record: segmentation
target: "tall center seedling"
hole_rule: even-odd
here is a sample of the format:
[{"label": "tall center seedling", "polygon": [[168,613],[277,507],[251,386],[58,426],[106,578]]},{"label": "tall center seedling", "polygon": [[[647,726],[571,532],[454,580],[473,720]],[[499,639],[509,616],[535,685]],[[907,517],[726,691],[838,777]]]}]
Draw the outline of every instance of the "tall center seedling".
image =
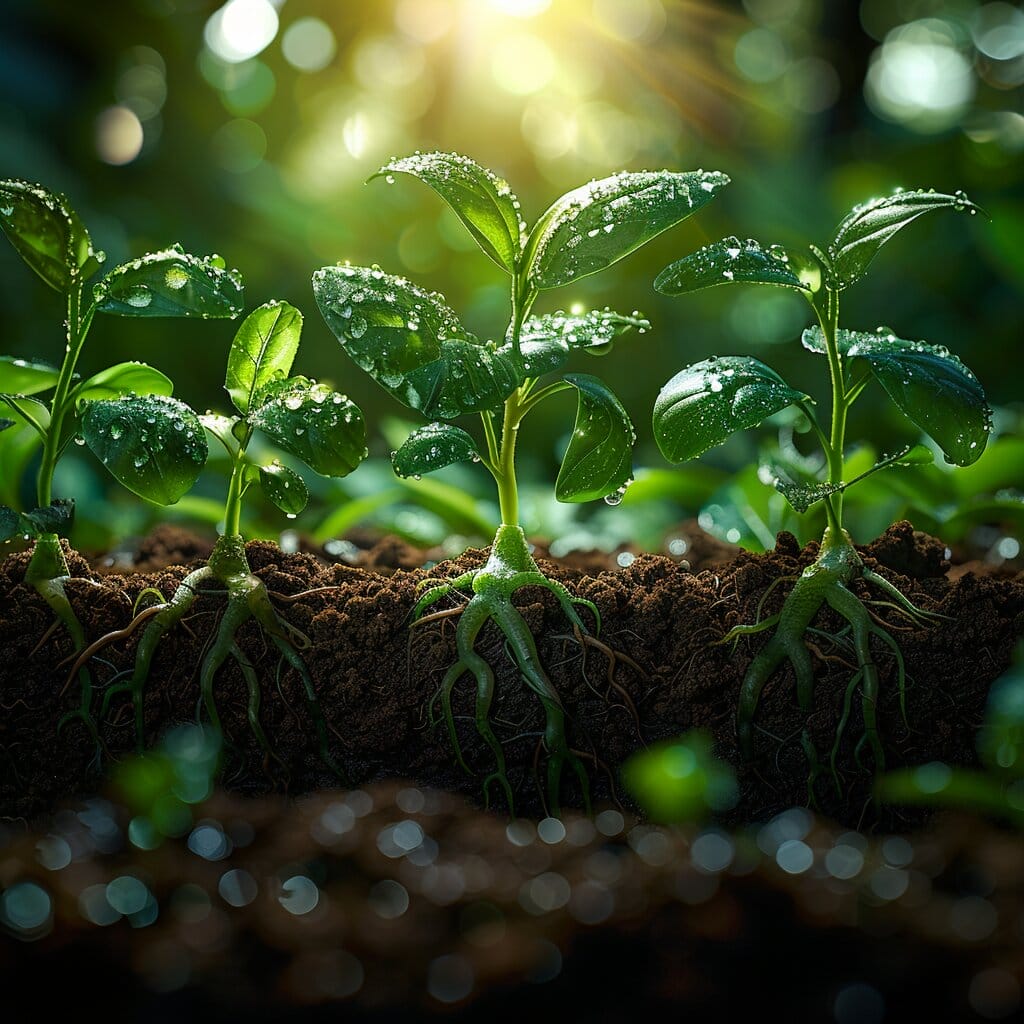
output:
[{"label": "tall center seedling", "polygon": [[292,519],[306,507],[308,492],[301,476],[275,459],[267,463],[254,459],[248,448],[257,431],[280,449],[298,459],[319,475],[341,478],[352,472],[367,455],[365,425],[361,411],[348,397],[324,385],[290,372],[299,345],[303,319],[298,309],[283,301],[270,301],[252,311],[240,325],[229,351],[225,387],[238,414],[230,416],[208,413],[199,418],[205,428],[224,446],[232,464],[225,504],[224,527],[207,564],[185,575],[171,599],[141,612],[135,622],[150,619],[139,642],[131,678],[108,688],[103,700],[104,713],[115,694],[128,691],[134,702],[138,744],[143,747],[143,695],[153,656],[162,637],[182,620],[204,588],[226,592],[226,606],[214,639],[200,665],[201,699],[213,724],[220,725],[213,689],[217,672],[229,658],[236,662],[248,686],[248,722],[265,753],[272,753],[259,721],[260,687],[255,669],[237,642],[237,632],[250,618],[257,622],[287,664],[302,680],[308,711],[316,726],[321,754],[327,764],[340,776],[328,750],[327,727],[310,675],[299,652],[310,641],[277,613],[265,584],[250,570],[241,529],[242,498],[254,486]]},{"label": "tall center seedling", "polygon": [[752,752],[754,715],[763,686],[786,659],[794,666],[799,704],[809,711],[815,675],[805,639],[819,609],[826,603],[847,622],[858,667],[848,685],[842,719],[832,753],[833,775],[838,746],[856,688],[860,685],[864,734],[859,744],[869,744],[877,770],[885,765],[876,714],[880,678],[871,647],[872,637],[885,644],[897,662],[901,708],[906,717],[903,660],[898,644],[849,586],[859,579],[880,591],[888,604],[920,626],[935,614],[919,609],[889,581],[863,563],[843,525],[843,491],[866,475],[889,467],[931,461],[931,451],[921,445],[907,446],[855,479],[847,479],[844,457],[848,412],[869,385],[876,381],[899,410],[938,445],[947,461],[966,467],[981,457],[990,429],[990,414],[982,388],[971,371],[944,347],[898,338],[888,326],[866,333],[839,329],[840,297],[865,274],[879,248],[901,229],[929,211],[947,209],[977,213],[979,209],[961,193],[947,195],[929,191],[903,191],[856,208],[843,220],[825,251],[811,245],[806,253],[727,237],[667,267],[654,282],[660,292],[677,295],[721,284],[753,283],[796,289],[808,302],[818,323],[803,332],[803,347],[826,359],[831,390],[831,422],[820,423],[809,396],[790,386],[763,362],[748,356],[717,356],[685,368],[665,385],[654,407],[653,426],[661,452],[673,463],[689,460],[789,405],[797,406],[807,417],[824,453],[825,478],[815,485],[799,485],[777,472],[772,483],[800,513],[822,501],[828,521],[817,558],[795,583],[780,612],[753,624],[733,627],[725,640],[775,629],[747,669],[739,698],[738,737],[746,755]]},{"label": "tall center seedling", "polygon": [[[96,313],[136,317],[235,317],[242,309],[242,284],[236,271],[228,271],[220,257],[197,258],[176,245],[117,266],[91,287],[87,285],[105,260],[65,196],[20,180],[0,180],[0,226],[26,264],[64,299],[66,345],[60,367],[0,355],[0,408],[35,430],[42,447],[36,490],[37,507],[25,513],[0,505],[0,542],[20,534],[35,541],[25,580],[39,592],[71,637],[77,652],[85,647],[84,631],[64,592],[69,572],[57,535],[70,527],[74,501],[53,496],[54,473],[59,459],[75,437],[85,442],[123,486],[159,504],[174,504],[194,483],[209,452],[202,429],[193,411],[171,396],[173,384],[164,374],[140,362],[119,363],[80,381],[75,372]],[[90,712],[92,683],[88,670],[82,670],[82,705],[74,714],[96,735]],[[105,410],[111,425],[103,434],[87,428]],[[48,402],[37,397],[50,392]]]},{"label": "tall center seedling", "polygon": [[[498,341],[482,341],[468,332],[443,298],[377,268],[328,266],[314,273],[313,288],[320,310],[349,355],[390,394],[434,422],[414,431],[392,458],[396,472],[403,476],[425,474],[459,461],[479,462],[494,477],[502,516],[486,565],[451,580],[430,580],[414,611],[416,618],[441,599],[469,586],[474,592],[459,614],[456,663],[446,673],[438,693],[451,741],[464,768],[450,701],[455,684],[468,672],[476,682],[475,727],[493,753],[496,768],[484,781],[485,794],[497,782],[511,807],[513,799],[502,746],[489,721],[495,686],[494,670],[475,649],[475,641],[488,620],[501,630],[523,679],[544,709],[548,811],[558,813],[562,775],[568,764],[587,794],[587,774],[567,740],[563,705],[539,659],[535,639],[511,598],[521,587],[540,586],[553,593],[575,628],[586,631],[576,606],[597,609],[539,571],[520,525],[516,468],[517,441],[524,418],[543,401],[570,390],[577,396],[576,423],[554,487],[559,501],[617,500],[631,478],[632,426],[618,398],[604,382],[589,374],[566,374],[541,387],[541,378],[560,371],[573,352],[602,353],[626,329],[648,327],[639,314],[626,316],[606,310],[577,315],[531,313],[539,294],[601,271],[704,206],[729,179],[716,171],[623,173],[584,185],[558,199],[528,232],[520,214],[520,204],[506,182],[467,157],[434,152],[391,161],[377,173],[391,183],[399,173],[418,177],[441,196],[509,281],[510,322]],[[482,443],[449,421],[472,413],[480,417]]]}]

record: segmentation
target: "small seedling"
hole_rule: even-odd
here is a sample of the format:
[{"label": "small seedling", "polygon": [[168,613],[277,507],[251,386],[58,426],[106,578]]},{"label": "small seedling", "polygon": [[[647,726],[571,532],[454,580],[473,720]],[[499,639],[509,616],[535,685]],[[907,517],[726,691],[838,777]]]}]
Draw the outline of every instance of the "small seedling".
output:
[{"label": "small seedling", "polygon": [[[60,367],[0,355],[0,409],[31,427],[43,445],[37,480],[35,509],[21,513],[7,506],[0,507],[0,542],[21,534],[35,542],[24,580],[38,591],[71,636],[76,652],[85,648],[85,635],[64,591],[70,573],[57,536],[70,528],[74,501],[53,496],[53,477],[59,459],[73,440],[88,444],[108,470],[128,489],[159,504],[173,504],[193,485],[209,452],[202,428],[193,411],[171,396],[173,384],[164,374],[140,362],[122,362],[79,381],[75,369],[96,313],[136,317],[235,317],[242,309],[242,287],[238,272],[228,271],[220,257],[197,258],[176,245],[117,266],[87,290],[87,284],[105,260],[65,196],[19,180],[1,180],[0,185],[0,225],[23,261],[66,301],[66,348]],[[82,706],[69,717],[79,717],[96,736],[90,713],[92,682],[87,669],[82,671]],[[37,397],[50,391],[48,403]]]},{"label": "small seedling", "polygon": [[288,376],[301,339],[302,314],[287,302],[271,301],[252,311],[240,325],[229,351],[225,386],[238,415],[227,416],[208,413],[200,418],[204,427],[225,447],[232,465],[224,514],[224,527],[207,564],[187,574],[170,600],[140,612],[136,622],[148,621],[138,646],[134,669],[129,680],[110,686],[104,696],[104,714],[116,693],[129,692],[134,703],[137,738],[141,750],[143,743],[143,697],[152,659],[162,637],[186,615],[203,588],[212,584],[227,593],[227,604],[215,637],[200,666],[201,699],[215,728],[220,728],[214,693],[215,674],[230,656],[238,665],[248,687],[247,715],[251,727],[265,753],[272,753],[259,721],[260,685],[254,668],[235,638],[244,623],[254,618],[303,683],[307,706],[317,728],[322,756],[336,770],[328,750],[326,724],[310,675],[298,650],[309,646],[309,639],[279,616],[264,583],[250,571],[241,530],[242,500],[251,487],[258,486],[269,500],[292,519],[305,508],[308,494],[301,476],[276,460],[265,463],[253,460],[247,450],[257,429],[272,443],[323,476],[339,478],[350,474],[367,455],[364,419],[359,408],[344,395],[303,376]]},{"label": "small seedling", "polygon": [[[704,206],[729,179],[717,172],[627,172],[585,185],[557,200],[528,232],[508,184],[471,160],[454,154],[434,153],[394,160],[377,172],[391,184],[400,173],[421,179],[445,200],[491,260],[509,276],[511,319],[500,341],[482,341],[468,332],[443,298],[374,267],[334,266],[317,270],[312,283],[320,310],[349,355],[395,398],[434,421],[412,433],[392,457],[399,476],[418,476],[460,461],[481,462],[497,485],[501,519],[486,565],[451,580],[428,580],[413,613],[416,619],[443,598],[470,587],[473,595],[458,614],[457,660],[445,676],[437,695],[458,761],[464,767],[450,702],[455,684],[468,672],[476,682],[475,726],[497,762],[484,784],[485,796],[494,782],[513,806],[503,750],[489,718],[496,685],[493,669],[475,649],[475,641],[488,620],[498,625],[524,681],[544,706],[548,811],[558,813],[563,770],[569,765],[587,795],[587,774],[566,736],[564,707],[539,658],[534,637],[511,598],[525,586],[550,590],[579,634],[588,635],[576,606],[597,609],[539,571],[520,525],[515,459],[519,430],[527,414],[555,394],[574,390],[578,403],[575,426],[555,484],[556,497],[562,502],[618,501],[631,478],[632,426],[620,401],[603,380],[588,374],[567,374],[538,387],[543,376],[560,371],[573,353],[603,354],[622,331],[648,328],[639,314],[625,316],[610,311],[530,315],[539,292],[566,285],[604,269]],[[449,421],[472,413],[481,417],[483,444]]]},{"label": "small seedling", "polygon": [[[842,222],[825,251],[811,245],[807,254],[727,237],[665,268],[654,284],[664,294],[677,295],[721,284],[746,282],[795,289],[808,301],[819,323],[803,332],[803,347],[826,357],[831,385],[831,423],[827,432],[819,421],[810,397],[787,383],[763,362],[748,356],[719,356],[688,366],[665,385],[654,407],[653,424],[658,446],[669,461],[679,463],[696,458],[737,431],[748,428],[791,405],[805,414],[825,456],[825,478],[812,485],[794,483],[779,472],[771,481],[799,513],[822,501],[828,522],[817,557],[796,582],[778,614],[729,630],[725,642],[775,629],[746,672],[739,697],[738,736],[744,754],[752,754],[754,718],[762,688],[784,660],[794,665],[799,704],[805,712],[811,708],[814,672],[805,639],[820,608],[826,603],[847,622],[858,667],[848,686],[842,720],[832,754],[833,775],[838,745],[856,688],[860,686],[864,733],[857,746],[869,745],[877,772],[885,763],[876,717],[880,678],[871,647],[872,637],[885,645],[897,662],[901,710],[906,718],[904,662],[896,639],[878,622],[871,605],[885,605],[921,627],[939,616],[916,607],[896,586],[863,563],[843,525],[843,492],[859,480],[889,467],[931,462],[931,450],[922,445],[909,445],[850,479],[844,459],[848,410],[874,380],[908,419],[933,439],[949,462],[965,467],[980,458],[990,430],[990,412],[982,388],[971,371],[944,347],[903,340],[887,327],[867,333],[839,330],[839,302],[843,291],[862,277],[881,246],[901,229],[931,210],[979,211],[962,193],[947,195],[929,191],[905,191],[856,207]],[[882,593],[883,601],[863,601],[849,587],[860,579]]]}]

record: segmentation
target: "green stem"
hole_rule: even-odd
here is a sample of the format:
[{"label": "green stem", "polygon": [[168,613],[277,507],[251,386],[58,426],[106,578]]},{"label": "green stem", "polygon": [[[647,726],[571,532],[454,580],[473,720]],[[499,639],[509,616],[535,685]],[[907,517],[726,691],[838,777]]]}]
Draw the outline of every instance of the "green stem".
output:
[{"label": "green stem", "polygon": [[233,464],[225,506],[225,519],[224,532],[225,536],[232,537],[240,534],[240,523],[242,499],[249,483],[245,479],[248,462],[245,456],[247,447],[254,431],[249,426],[239,441],[238,449],[232,454]]},{"label": "green stem", "polygon": [[[848,406],[843,366],[837,343],[839,292],[829,289],[827,296],[827,305],[823,316],[819,310],[819,319],[825,342],[832,388],[832,416],[830,442],[826,452],[829,470],[829,483],[837,485],[843,483],[844,463],[843,455],[845,440],[846,418]],[[830,504],[834,521],[831,525],[839,533],[842,528],[843,499],[841,492],[831,496]]]},{"label": "green stem", "polygon": [[498,487],[501,524],[507,526],[519,526],[519,506],[515,464],[515,454],[518,431],[521,420],[521,410],[519,404],[520,392],[518,388],[505,402],[500,451],[495,477]]},{"label": "green stem", "polygon": [[246,465],[243,452],[241,450],[235,455],[225,506],[224,536],[235,536],[240,534],[240,523],[242,496],[245,489],[244,478],[244,472]]},{"label": "green stem", "polygon": [[50,411],[50,424],[45,436],[41,463],[37,480],[37,502],[40,508],[49,506],[52,500],[53,476],[60,453],[60,443],[67,400],[71,387],[76,365],[94,314],[94,307],[90,305],[85,314],[81,315],[81,299],[82,283],[74,275],[67,294],[66,351],[52,399]]}]

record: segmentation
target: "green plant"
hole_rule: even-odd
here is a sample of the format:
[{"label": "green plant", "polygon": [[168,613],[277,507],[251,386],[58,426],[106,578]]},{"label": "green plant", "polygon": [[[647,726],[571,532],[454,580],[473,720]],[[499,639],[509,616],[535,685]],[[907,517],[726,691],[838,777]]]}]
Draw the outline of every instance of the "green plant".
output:
[{"label": "green plant", "polygon": [[1024,643],[1016,651],[1015,662],[1007,672],[993,684],[984,721],[977,737],[977,748],[982,767],[979,771],[952,767],[942,762],[934,762],[889,773],[879,779],[876,788],[879,799],[885,803],[939,807],[961,807],[1008,821],[1019,829],[1024,829]]},{"label": "green plant", "polygon": [[[172,504],[193,485],[205,460],[208,447],[196,414],[171,396],[173,384],[164,374],[140,362],[119,363],[80,381],[74,372],[96,313],[136,317],[234,317],[241,311],[242,287],[237,271],[228,271],[220,257],[197,258],[176,245],[117,266],[87,290],[87,285],[105,260],[66,197],[25,181],[1,180],[0,185],[0,226],[27,265],[65,300],[66,347],[60,367],[6,356],[0,357],[0,405],[34,432],[43,448],[36,484],[36,508],[22,513],[8,506],[0,506],[0,542],[21,534],[35,542],[24,580],[38,591],[70,634],[77,652],[85,646],[84,631],[64,592],[69,570],[57,536],[70,528],[74,502],[53,496],[53,478],[58,461],[73,439],[86,442],[116,479],[135,493],[160,504]],[[95,734],[89,711],[93,685],[87,669],[83,671],[81,707],[73,713]],[[51,392],[47,403],[36,397]],[[14,422],[4,418],[0,429]]]},{"label": "green plant", "polygon": [[[503,633],[522,678],[543,705],[547,759],[547,799],[550,813],[558,813],[562,773],[568,764],[588,793],[587,773],[567,740],[564,708],[538,656],[535,640],[511,597],[524,586],[539,586],[553,593],[581,638],[588,636],[576,605],[597,609],[539,571],[520,525],[515,449],[523,420],[538,404],[562,392],[575,391],[578,403],[575,425],[554,489],[562,502],[619,501],[631,475],[632,427],[622,404],[606,384],[590,374],[567,374],[540,388],[540,377],[559,371],[575,351],[600,355],[625,329],[647,330],[646,320],[609,311],[531,315],[538,294],[603,270],[705,205],[728,180],[722,173],[627,172],[582,186],[558,199],[528,232],[509,184],[467,158],[434,152],[392,161],[377,173],[391,183],[399,173],[420,178],[446,201],[486,254],[509,277],[511,309],[508,327],[499,341],[482,341],[469,333],[443,298],[374,267],[334,266],[317,270],[312,284],[320,310],[349,355],[395,398],[434,421],[412,433],[392,457],[398,475],[416,477],[460,461],[479,462],[495,479],[501,518],[486,565],[451,580],[430,580],[413,613],[418,622],[428,607],[466,587],[473,596],[457,611],[457,660],[446,674],[437,694],[457,760],[465,769],[450,704],[453,688],[466,672],[476,681],[475,727],[492,752],[496,766],[484,783],[484,795],[497,782],[511,807],[513,800],[502,747],[489,720],[496,682],[492,668],[474,648],[485,623],[492,620]],[[483,444],[449,421],[471,413],[481,417]]]},{"label": "green plant", "polygon": [[116,693],[128,692],[133,699],[138,744],[143,747],[143,697],[152,659],[162,637],[186,616],[202,589],[212,583],[227,592],[227,604],[215,637],[200,666],[202,701],[215,728],[220,726],[213,690],[216,673],[229,657],[237,663],[248,687],[247,715],[251,728],[265,752],[271,751],[259,721],[260,684],[253,666],[237,643],[236,633],[248,619],[255,619],[303,684],[307,707],[317,727],[322,757],[336,770],[328,750],[326,724],[308,671],[299,652],[310,641],[276,612],[266,585],[250,571],[241,530],[242,501],[249,489],[257,485],[271,502],[293,519],[306,506],[308,492],[300,475],[277,460],[262,464],[250,458],[248,448],[255,431],[320,475],[341,478],[352,472],[367,455],[365,425],[361,411],[348,397],[303,376],[288,376],[301,339],[302,314],[287,302],[271,301],[253,310],[240,325],[229,351],[225,386],[238,415],[227,416],[208,413],[200,418],[204,427],[226,448],[232,466],[225,505],[223,530],[207,564],[185,575],[171,599],[142,610],[129,630],[147,619],[130,678],[107,688],[103,703],[104,714]]},{"label": "green plant", "polygon": [[831,387],[831,421],[822,427],[809,396],[794,388],[761,361],[747,356],[717,356],[685,368],[664,386],[654,407],[653,424],[657,442],[666,459],[677,464],[697,457],[736,431],[748,428],[791,405],[803,412],[825,455],[826,478],[809,483],[796,481],[780,470],[771,474],[773,484],[800,513],[821,501],[828,521],[817,557],[794,584],[779,613],[730,630],[723,642],[775,629],[746,671],[739,698],[738,735],[743,753],[752,754],[754,716],[764,684],[787,659],[795,670],[798,701],[805,711],[811,707],[814,673],[804,637],[824,603],[847,621],[858,666],[846,692],[846,709],[860,684],[864,741],[870,746],[877,771],[885,765],[876,716],[879,676],[870,644],[874,637],[888,648],[897,662],[901,709],[906,717],[904,664],[898,644],[849,586],[861,579],[881,592],[889,606],[920,627],[937,616],[918,608],[889,581],[863,563],[843,525],[843,493],[855,483],[887,467],[931,461],[931,452],[922,445],[910,445],[850,477],[846,449],[846,426],[849,409],[873,380],[878,382],[901,412],[939,445],[947,461],[963,466],[973,463],[983,452],[990,428],[990,413],[982,388],[970,370],[944,347],[902,340],[887,327],[868,333],[839,330],[839,303],[843,291],[862,277],[881,246],[914,219],[934,209],[979,210],[961,193],[947,195],[926,191],[899,192],[856,208],[842,221],[826,251],[811,245],[807,253],[727,237],[665,268],[654,283],[657,290],[672,296],[726,283],[754,283],[796,289],[808,302],[819,323],[803,331],[803,347],[826,357]]}]

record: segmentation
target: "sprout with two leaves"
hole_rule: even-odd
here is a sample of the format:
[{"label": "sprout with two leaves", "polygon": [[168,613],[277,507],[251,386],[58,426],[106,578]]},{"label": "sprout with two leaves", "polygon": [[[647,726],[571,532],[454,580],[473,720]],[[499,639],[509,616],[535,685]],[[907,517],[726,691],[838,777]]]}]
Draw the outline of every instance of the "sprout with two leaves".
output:
[{"label": "sprout with two leaves", "polygon": [[[195,258],[176,245],[117,266],[90,288],[86,287],[105,259],[65,196],[20,180],[1,180],[0,185],[0,226],[26,264],[65,300],[66,347],[61,367],[0,355],[0,428],[19,421],[35,432],[43,447],[36,485],[36,508],[23,513],[0,505],[0,542],[21,535],[35,542],[24,580],[38,591],[70,635],[76,651],[84,649],[86,637],[64,589],[70,573],[57,536],[70,528],[74,501],[52,495],[56,464],[74,438],[83,439],[108,469],[128,489],[163,506],[177,501],[193,485],[209,453],[203,430],[193,411],[172,397],[173,382],[157,370],[139,362],[119,363],[80,380],[75,369],[96,313],[136,317],[236,317],[242,308],[242,287],[238,272],[228,271],[220,257]],[[95,739],[95,726],[90,711],[93,687],[89,670],[82,670],[81,706],[64,719],[80,717]]]},{"label": "sprout with two leaves", "polygon": [[[314,293],[323,316],[349,355],[389,393],[433,422],[413,432],[392,458],[399,476],[418,476],[460,461],[478,462],[495,478],[502,517],[486,565],[451,580],[430,580],[413,613],[416,618],[447,596],[469,587],[473,595],[458,612],[457,657],[437,692],[457,760],[465,768],[450,706],[453,689],[465,673],[476,681],[475,727],[494,755],[495,767],[483,784],[486,797],[493,782],[499,785],[511,809],[513,801],[503,750],[489,717],[496,686],[493,669],[475,648],[476,639],[489,620],[503,633],[521,676],[544,708],[548,812],[558,813],[563,772],[570,766],[587,796],[587,774],[566,736],[564,707],[538,656],[536,641],[511,598],[522,588],[535,585],[553,593],[581,638],[589,636],[576,606],[587,607],[597,620],[597,608],[539,572],[520,525],[515,458],[519,431],[525,417],[541,403],[562,392],[576,392],[576,423],[554,487],[558,501],[577,502],[619,497],[630,479],[634,430],[622,405],[610,388],[596,376],[572,372],[541,386],[541,378],[559,372],[574,352],[603,353],[624,330],[649,326],[638,314],[626,316],[605,310],[581,314],[530,315],[540,292],[566,285],[606,268],[704,206],[728,180],[722,173],[625,172],[578,188],[555,202],[529,232],[520,215],[520,205],[507,183],[469,159],[454,154],[432,153],[394,160],[377,172],[391,182],[401,173],[421,179],[446,201],[486,254],[509,276],[511,319],[500,341],[483,341],[469,333],[443,298],[378,269],[342,265],[322,268],[313,276]],[[480,416],[483,443],[450,421],[468,415]]]},{"label": "sprout with two leaves", "polygon": [[[825,478],[810,485],[791,481],[781,470],[773,473],[773,483],[799,513],[817,502],[823,503],[828,522],[817,557],[796,581],[778,614],[730,629],[724,641],[774,630],[750,664],[740,690],[737,729],[742,752],[752,755],[754,718],[761,692],[775,671],[788,659],[795,671],[798,702],[806,712],[811,706],[815,670],[804,638],[825,603],[844,620],[858,668],[848,683],[842,716],[831,757],[833,776],[839,742],[859,685],[864,731],[856,750],[869,746],[877,772],[885,763],[877,722],[879,675],[871,640],[878,640],[896,660],[901,710],[906,718],[904,665],[899,645],[866,605],[887,605],[920,627],[940,616],[915,606],[894,584],[864,564],[843,525],[843,492],[867,474],[847,480],[844,459],[847,417],[852,405],[875,381],[904,415],[937,444],[948,461],[965,467],[980,458],[990,430],[990,411],[976,376],[944,347],[900,339],[888,327],[865,333],[839,329],[839,304],[843,291],[862,277],[879,249],[898,231],[929,211],[947,209],[976,213],[978,208],[961,193],[949,195],[928,191],[905,191],[857,207],[842,221],[825,252],[812,245],[807,254],[728,237],[666,267],[654,284],[663,294],[678,295],[721,284],[753,283],[794,289],[807,300],[818,322],[803,332],[803,347],[827,361],[831,387],[831,423],[823,427],[809,398],[760,361],[748,356],[716,356],[685,368],[664,386],[654,408],[653,427],[661,452],[677,464],[697,457],[735,433],[793,405],[805,414],[825,456]],[[878,462],[868,473],[932,460],[930,448],[915,444]],[[884,595],[881,601],[862,601],[850,587],[861,580]]]},{"label": "sprout with two leaves", "polygon": [[240,325],[229,351],[225,386],[238,415],[227,416],[208,413],[200,418],[203,426],[225,447],[231,464],[222,535],[218,538],[207,564],[185,575],[171,599],[140,611],[134,624],[149,620],[138,645],[132,677],[108,688],[104,696],[103,713],[116,693],[128,692],[133,699],[138,743],[143,744],[143,695],[153,656],[162,637],[186,616],[201,591],[211,586],[227,592],[226,607],[213,642],[199,667],[202,700],[213,724],[220,728],[213,687],[218,670],[230,658],[236,662],[248,686],[247,718],[258,741],[268,756],[271,751],[259,721],[260,686],[255,669],[237,642],[237,631],[253,618],[302,681],[307,708],[317,728],[320,751],[326,763],[340,776],[328,750],[327,727],[310,675],[299,652],[310,640],[277,613],[265,584],[250,570],[241,529],[242,501],[251,487],[257,486],[269,500],[292,519],[306,507],[308,493],[302,477],[276,459],[269,462],[254,460],[248,448],[256,432],[322,476],[341,478],[352,472],[367,455],[365,424],[361,411],[347,396],[303,376],[288,376],[300,342],[303,315],[287,302],[271,301],[253,310]]}]

